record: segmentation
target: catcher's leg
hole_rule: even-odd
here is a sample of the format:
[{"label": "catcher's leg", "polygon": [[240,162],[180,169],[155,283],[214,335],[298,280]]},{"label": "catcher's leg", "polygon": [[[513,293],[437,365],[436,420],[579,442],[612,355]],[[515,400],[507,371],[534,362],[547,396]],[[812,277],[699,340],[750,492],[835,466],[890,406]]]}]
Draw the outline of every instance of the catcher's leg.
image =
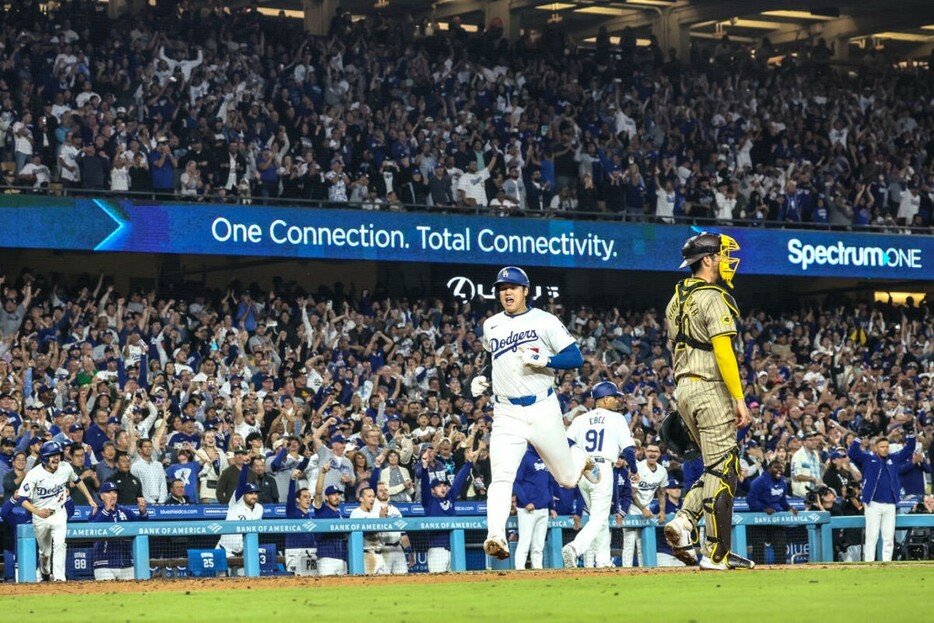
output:
[{"label": "catcher's leg", "polygon": [[731,544],[732,512],[739,470],[738,457],[738,448],[735,448],[712,464],[707,466],[701,480],[703,484],[703,503],[709,559],[718,564],[730,552]]}]

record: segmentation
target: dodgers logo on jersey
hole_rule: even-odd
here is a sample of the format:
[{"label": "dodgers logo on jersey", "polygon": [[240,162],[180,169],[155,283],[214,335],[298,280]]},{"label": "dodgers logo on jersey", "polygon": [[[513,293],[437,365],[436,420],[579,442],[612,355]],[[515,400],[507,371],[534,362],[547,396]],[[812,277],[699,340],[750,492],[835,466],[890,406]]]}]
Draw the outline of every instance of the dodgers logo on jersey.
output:
[{"label": "dodgers logo on jersey", "polygon": [[451,510],[451,503],[449,500],[445,500],[439,503],[442,510],[447,511]]},{"label": "dodgers logo on jersey", "polygon": [[502,339],[490,338],[490,348],[494,359],[508,352],[516,352],[519,346],[525,344],[534,342],[538,340],[537,330],[533,329],[516,332],[512,331],[509,335]]}]

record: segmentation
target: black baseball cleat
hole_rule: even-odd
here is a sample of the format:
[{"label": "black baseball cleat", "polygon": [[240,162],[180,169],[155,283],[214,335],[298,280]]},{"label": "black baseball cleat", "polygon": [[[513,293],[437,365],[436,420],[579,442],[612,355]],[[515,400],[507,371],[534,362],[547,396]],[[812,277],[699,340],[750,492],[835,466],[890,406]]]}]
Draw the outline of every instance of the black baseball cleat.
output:
[{"label": "black baseball cleat", "polygon": [[44,582],[50,582],[51,580],[51,574],[47,574],[43,573],[42,575],[41,573],[41,581]]},{"label": "black baseball cleat", "polygon": [[751,569],[755,567],[755,562],[749,559],[730,552],[726,558],[727,565],[732,569]]},{"label": "black baseball cleat", "polygon": [[722,571],[736,569],[754,569],[755,563],[751,560],[730,552],[722,559],[718,562],[715,562],[706,555],[700,559],[699,567],[704,570],[711,570]]}]

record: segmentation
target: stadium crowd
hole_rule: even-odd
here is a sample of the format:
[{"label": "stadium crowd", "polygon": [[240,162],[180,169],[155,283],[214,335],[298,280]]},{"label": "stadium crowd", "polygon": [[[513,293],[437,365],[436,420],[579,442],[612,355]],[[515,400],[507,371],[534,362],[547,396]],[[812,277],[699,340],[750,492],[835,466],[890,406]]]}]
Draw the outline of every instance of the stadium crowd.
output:
[{"label": "stadium crowd", "polygon": [[[377,299],[367,290],[311,296],[294,284],[280,283],[266,293],[240,287],[213,296],[206,291],[188,300],[167,299],[154,292],[118,292],[103,279],[71,288],[24,271],[15,282],[5,283],[0,318],[0,477],[7,497],[36,460],[41,440],[58,440],[92,493],[108,480],[118,483],[121,504],[188,502],[228,503],[246,461],[261,503],[284,502],[293,470],[302,463],[301,485],[315,483],[321,461],[332,463],[324,486],[336,486],[348,501],[356,500],[377,464],[394,502],[414,501],[425,458],[432,474],[453,480],[468,452],[477,454],[462,499],[483,499],[490,472],[486,447],[491,419],[489,396],[471,397],[467,388],[484,364],[479,335],[483,319],[495,312],[494,303],[481,298],[468,302]],[[825,483],[843,498],[860,477],[844,456],[853,439],[883,436],[900,445],[907,431],[920,433],[916,455],[902,481],[904,497],[925,494],[933,434],[934,319],[926,302],[906,306],[837,304],[778,314],[751,307],[742,320],[741,375],[754,422],[742,439],[742,491],[776,459],[792,482],[789,494],[802,498]],[[642,457],[675,397],[667,337],[656,310],[565,308],[556,299],[542,303],[564,320],[585,354],[583,367],[556,378],[558,396],[568,419],[593,406],[587,390],[601,380],[615,381],[627,396],[623,408]],[[678,477],[682,460],[665,452],[661,463]]]},{"label": "stadium crowd", "polygon": [[313,201],[389,210],[466,207],[504,215],[561,215],[604,212],[616,218],[791,224],[819,224],[881,228],[930,227],[932,212],[932,70],[892,71],[890,60],[871,49],[852,72],[831,69],[827,44],[803,44],[776,65],[768,60],[780,55],[766,38],[754,47],[732,44],[727,37],[711,46],[693,42],[689,58],[680,58],[652,44],[639,48],[634,32],[626,31],[616,46],[601,32],[592,51],[580,48],[552,24],[537,38],[505,39],[497,26],[468,34],[455,19],[445,31],[429,19],[416,23],[377,18],[353,22],[348,11],[338,9],[326,37],[305,37],[284,18],[266,18],[249,8],[235,12],[162,3],[153,13],[111,20],[81,2],[48,16],[31,0],[0,13],[0,160],[11,163],[5,183],[37,190],[132,193],[208,201]]}]

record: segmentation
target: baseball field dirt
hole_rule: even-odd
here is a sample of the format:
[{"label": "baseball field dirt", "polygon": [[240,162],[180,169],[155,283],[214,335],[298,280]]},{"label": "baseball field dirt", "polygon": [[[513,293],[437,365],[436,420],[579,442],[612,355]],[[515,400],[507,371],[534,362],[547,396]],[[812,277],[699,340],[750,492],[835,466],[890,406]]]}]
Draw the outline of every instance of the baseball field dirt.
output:
[{"label": "baseball field dirt", "polygon": [[103,611],[114,621],[261,621],[307,615],[320,608],[339,614],[342,621],[361,616],[381,621],[451,623],[462,621],[547,622],[593,620],[624,615],[667,621],[717,621],[753,618],[758,622],[818,619],[823,623],[858,620],[884,611],[884,621],[929,620],[929,594],[934,582],[934,564],[898,563],[885,565],[804,565],[763,567],[752,571],[702,572],[695,569],[638,569],[513,571],[404,576],[303,578],[291,577],[158,580],[143,582],[72,582],[60,584],[0,584],[0,608],[7,611],[13,604],[20,615],[36,620],[55,612],[57,621],[98,621]]}]

